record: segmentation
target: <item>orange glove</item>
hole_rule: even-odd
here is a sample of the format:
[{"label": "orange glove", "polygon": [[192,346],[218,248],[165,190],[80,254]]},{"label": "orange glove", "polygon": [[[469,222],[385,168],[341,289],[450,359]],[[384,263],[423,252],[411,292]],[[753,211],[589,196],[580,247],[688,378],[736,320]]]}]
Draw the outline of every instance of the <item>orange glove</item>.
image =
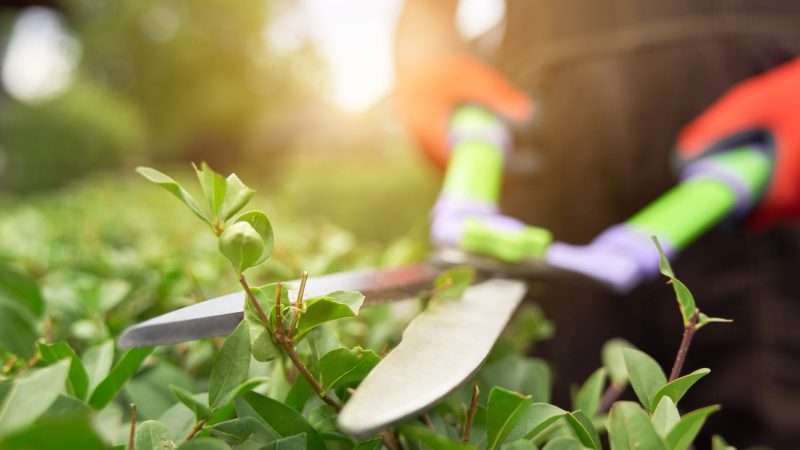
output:
[{"label": "orange glove", "polygon": [[745,81],[734,87],[699,117],[681,131],[678,141],[678,153],[682,158],[692,159],[714,151],[720,151],[734,147],[739,144],[762,140],[774,153],[775,164],[771,180],[760,205],[752,218],[752,225],[761,228],[782,220],[800,218],[800,59],[795,59],[768,72]]},{"label": "orange glove", "polygon": [[410,132],[419,142],[438,166],[444,167],[448,159],[447,126],[453,109],[459,103],[477,103],[509,119],[521,121],[530,117],[533,107],[527,96],[494,70],[473,57],[463,54],[453,54],[448,56],[428,59],[425,63],[405,68],[398,74],[396,93],[401,118]]}]

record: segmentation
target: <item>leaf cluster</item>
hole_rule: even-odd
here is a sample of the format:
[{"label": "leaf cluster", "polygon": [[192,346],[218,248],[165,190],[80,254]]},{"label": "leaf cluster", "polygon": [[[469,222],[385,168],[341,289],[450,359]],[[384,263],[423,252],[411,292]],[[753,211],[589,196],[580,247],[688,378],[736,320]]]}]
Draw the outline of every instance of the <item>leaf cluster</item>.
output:
[{"label": "leaf cluster", "polygon": [[[273,230],[263,211],[242,211],[254,193],[234,175],[223,177],[204,164],[195,170],[206,202],[198,202],[174,179],[152,169],[140,168],[139,172],[171,193],[207,224],[217,239],[217,246],[252,294],[243,295],[245,319],[227,339],[179,346],[175,351],[185,371],[167,360],[168,350],[160,350],[159,359],[148,357],[153,349],[138,349],[116,356],[111,339],[82,350],[66,342],[40,341],[24,355],[25,342],[14,348],[14,336],[39,336],[35,328],[44,315],[44,304],[35,282],[12,270],[0,272],[0,308],[22,319],[18,334],[0,332],[0,347],[19,349],[19,355],[30,359],[7,364],[0,386],[0,448],[107,448],[111,442],[124,449],[130,432],[134,449],[372,449],[395,443],[405,449],[529,449],[562,450],[603,449],[607,441],[611,449],[687,449],[695,439],[708,416],[720,408],[716,405],[681,414],[676,405],[709,370],[703,368],[669,381],[657,361],[618,338],[607,343],[602,352],[603,365],[575,388],[569,408],[550,404],[551,370],[547,363],[524,354],[534,341],[552,336],[552,326],[535,307],[523,310],[473,381],[421,415],[382,435],[360,440],[339,431],[336,422],[338,407],[380,361],[383,343],[397,338],[381,339],[381,348],[357,345],[353,336],[398,335],[403,323],[383,330],[395,310],[376,308],[362,314],[363,296],[357,292],[339,291],[312,298],[303,298],[303,286],[274,283],[250,288],[243,273],[267,259],[273,250]],[[428,301],[456,301],[475,278],[473,270],[457,267],[439,277]],[[702,318],[688,289],[676,278],[664,257],[661,270],[671,279],[686,326],[696,317],[698,327],[719,319]],[[91,287],[82,295],[92,307],[105,308],[118,304],[128,294],[124,286]],[[130,426],[122,426],[124,404],[136,402],[138,411]],[[613,402],[614,396],[631,386],[639,402]],[[714,450],[731,448],[718,436],[714,441]],[[473,397],[472,384],[480,394]]]}]

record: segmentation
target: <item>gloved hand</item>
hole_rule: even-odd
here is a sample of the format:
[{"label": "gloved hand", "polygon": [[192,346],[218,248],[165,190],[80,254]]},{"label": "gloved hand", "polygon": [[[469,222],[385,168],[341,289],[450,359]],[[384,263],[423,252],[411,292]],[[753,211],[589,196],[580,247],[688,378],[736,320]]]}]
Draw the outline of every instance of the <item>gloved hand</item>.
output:
[{"label": "gloved hand", "polygon": [[506,125],[493,113],[479,106],[463,105],[455,110],[450,121],[449,132],[451,154],[441,193],[432,212],[431,241],[436,247],[455,247],[473,253],[488,255],[507,262],[520,262],[527,259],[540,258],[551,240],[551,234],[545,230],[528,226],[515,219],[501,214],[498,206],[505,158],[510,150],[510,138]]},{"label": "gloved hand", "polygon": [[795,59],[768,72],[745,81],[734,87],[699,117],[681,131],[678,141],[678,155],[688,160],[713,152],[728,149],[766,137],[768,146],[774,151],[774,172],[761,202],[751,219],[751,224],[757,228],[762,228],[783,220],[800,218],[800,59]]},{"label": "gloved hand", "polygon": [[462,103],[474,103],[479,104],[498,114],[512,120],[520,121],[529,118],[532,112],[532,104],[525,94],[511,84],[501,75],[478,60],[465,54],[452,54],[446,56],[428,57],[410,67],[404,67],[398,74],[396,93],[401,118],[410,132],[419,142],[439,167],[445,167],[449,157],[448,150],[448,123],[456,105]]}]

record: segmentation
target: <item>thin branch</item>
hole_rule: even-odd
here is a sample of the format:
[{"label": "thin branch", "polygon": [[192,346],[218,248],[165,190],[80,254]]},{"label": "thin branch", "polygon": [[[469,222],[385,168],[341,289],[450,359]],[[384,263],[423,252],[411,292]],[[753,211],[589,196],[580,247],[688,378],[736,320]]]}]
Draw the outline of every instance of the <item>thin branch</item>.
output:
[{"label": "thin branch", "polygon": [[434,430],[434,426],[430,417],[428,413],[426,412],[422,413],[422,418],[427,427],[431,430]]},{"label": "thin branch", "polygon": [[295,366],[307,381],[317,395],[326,403],[335,409],[337,412],[341,410],[341,405],[328,395],[313,375],[306,366],[295,349],[292,340],[286,333],[283,327],[281,311],[281,283],[278,283],[275,303],[276,315],[276,326],[272,336],[277,343],[282,346],[285,352]]},{"label": "thin branch", "polygon": [[281,299],[282,283],[278,282],[276,286],[276,296],[274,304],[276,319],[275,317],[276,326],[274,332],[277,336],[279,334],[284,337],[284,330],[282,314],[282,306]]},{"label": "thin branch", "polygon": [[128,450],[134,450],[135,435],[136,427],[136,405],[132,403],[131,405],[131,413],[130,428],[128,446]]},{"label": "thin branch", "polygon": [[18,358],[16,355],[12,354],[9,358],[4,365],[2,369],[2,375],[5,376],[9,374],[18,360]]},{"label": "thin branch", "polygon": [[41,355],[38,350],[30,360],[26,361],[28,362],[15,374],[16,378],[21,376],[36,365],[41,359]]},{"label": "thin branch", "polygon": [[611,382],[602,395],[599,410],[601,412],[605,412],[609,410],[614,402],[619,398],[624,391],[626,386],[624,385],[619,385]]},{"label": "thin branch", "polygon": [[304,271],[302,275],[298,295],[297,300],[295,304],[295,310],[292,316],[292,320],[289,329],[289,337],[293,339],[296,331],[300,315],[302,313],[304,294],[306,284],[308,276],[308,272]]},{"label": "thin branch", "polygon": [[184,442],[188,442],[190,440],[195,437],[196,434],[203,430],[207,422],[207,419],[202,419],[198,421],[197,421],[194,427],[187,436],[184,440]]},{"label": "thin branch", "polygon": [[[276,316],[276,323],[275,330],[271,330],[269,318],[258,303],[245,277],[241,273],[239,280],[264,325],[276,343],[282,346],[286,354],[300,373],[307,381],[317,395],[337,412],[341,410],[341,405],[327,394],[299,356],[294,347],[291,337],[287,335],[283,327],[281,308],[281,283],[277,283],[275,304]],[[402,450],[397,437],[389,431],[382,431],[380,435],[384,443],[389,450]],[[196,431],[189,435],[188,440],[200,429],[196,426]],[[206,423],[202,420],[202,424],[198,423],[201,429]],[[303,292],[304,286],[300,287]]]},{"label": "thin branch", "polygon": [[245,274],[240,274],[239,281],[243,287],[246,293],[247,297],[250,301],[267,330],[271,332],[271,328],[269,318],[259,304],[252,291],[244,275]]},{"label": "thin branch", "polygon": [[396,435],[390,430],[384,430],[379,433],[379,435],[383,441],[388,450],[401,450],[402,448]]},{"label": "thin branch", "polygon": [[468,445],[470,436],[474,418],[477,410],[480,391],[478,386],[476,383],[473,388],[473,392],[470,406],[467,412],[467,415],[464,427],[462,431],[462,442]]},{"label": "thin branch", "polygon": [[699,314],[699,309],[695,309],[695,311],[687,325],[685,326],[682,338],[669,379],[670,383],[679,377],[687,354],[692,341],[692,339],[697,330],[697,325]]}]

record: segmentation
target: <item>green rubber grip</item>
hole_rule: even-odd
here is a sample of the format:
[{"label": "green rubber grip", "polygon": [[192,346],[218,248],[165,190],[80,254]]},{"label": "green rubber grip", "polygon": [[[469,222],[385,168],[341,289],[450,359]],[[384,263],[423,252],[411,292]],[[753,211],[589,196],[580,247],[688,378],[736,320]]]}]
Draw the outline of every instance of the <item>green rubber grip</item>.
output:
[{"label": "green rubber grip", "polygon": [[[718,178],[702,175],[686,180],[663,195],[627,221],[628,225],[649,235],[654,235],[677,250],[683,249],[711,228],[730,215],[737,206],[737,193],[732,186]],[[771,174],[772,164],[771,158],[758,148],[745,146],[704,158],[704,163],[713,164],[720,170],[725,172],[727,177],[737,181],[740,187],[756,202],[760,199]]]},{"label": "green rubber grip", "polygon": [[504,231],[493,228],[476,218],[466,221],[464,233],[461,243],[463,249],[473,253],[488,255],[505,262],[516,263],[529,259],[538,259],[543,258],[546,251],[553,240],[552,232],[542,228],[529,226],[517,231]]},{"label": "green rubber grip", "polygon": [[442,192],[450,198],[469,200],[495,205],[499,203],[504,165],[503,150],[492,137],[503,136],[507,133],[504,124],[497,116],[483,108],[472,105],[465,105],[457,108],[452,117],[450,125],[450,136],[454,143],[444,180]]}]

